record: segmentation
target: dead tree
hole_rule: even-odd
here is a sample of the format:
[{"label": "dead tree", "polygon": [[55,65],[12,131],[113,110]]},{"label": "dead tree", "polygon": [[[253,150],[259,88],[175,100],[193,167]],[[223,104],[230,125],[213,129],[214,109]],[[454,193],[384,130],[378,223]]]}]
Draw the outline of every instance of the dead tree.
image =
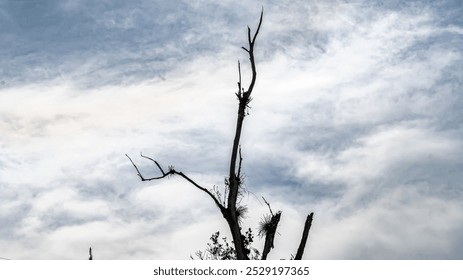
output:
[{"label": "dead tree", "polygon": [[[262,10],[257,28],[253,35],[248,25],[247,32],[248,46],[241,48],[248,54],[252,73],[251,80],[246,90],[241,81],[241,67],[238,60],[238,90],[235,94],[239,102],[235,134],[233,143],[228,176],[225,180],[225,191],[222,193],[216,189],[210,190],[201,186],[184,173],[176,170],[172,165],[165,171],[157,161],[142,154],[139,156],[153,162],[161,173],[159,176],[147,178],[143,176],[133,160],[126,154],[136,171],[142,181],[158,180],[172,175],[176,175],[183,178],[194,186],[208,195],[219,209],[229,227],[236,253],[236,259],[243,260],[249,259],[248,255],[249,253],[244,244],[244,236],[241,231],[240,221],[243,217],[243,212],[246,208],[238,204],[238,199],[242,193],[243,177],[241,173],[242,161],[240,142],[243,124],[250,102],[252,101],[251,94],[255,86],[257,74],[254,53],[255,42],[261,28],[263,16],[263,10]],[[275,214],[271,213],[268,220],[268,224],[263,226],[262,234],[266,239],[262,259],[266,259],[267,255],[273,247],[273,241],[280,218],[281,213],[280,211]],[[304,232],[297,255],[298,257],[302,255],[310,226]],[[271,210],[270,205],[266,202]],[[313,213],[308,216],[312,217]]]}]

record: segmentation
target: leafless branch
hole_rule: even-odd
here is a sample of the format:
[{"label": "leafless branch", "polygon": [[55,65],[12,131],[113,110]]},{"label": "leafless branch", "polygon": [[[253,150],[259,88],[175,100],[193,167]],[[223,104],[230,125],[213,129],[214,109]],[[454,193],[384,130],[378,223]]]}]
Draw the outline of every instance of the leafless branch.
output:
[{"label": "leafless branch", "polygon": [[262,198],[267,205],[272,216],[274,216],[274,215],[270,206],[270,205],[262,195]]},{"label": "leafless branch", "polygon": [[188,176],[181,172],[178,172],[173,169],[172,170],[173,174],[179,175],[180,176],[186,180],[199,189],[206,193],[212,198],[215,203],[219,208],[219,209],[224,211],[225,210],[224,206],[220,202],[209,190],[199,185],[194,181],[188,177]]},{"label": "leafless branch", "polygon": [[261,14],[257,30],[256,31],[252,40],[252,44],[253,46],[255,41],[261,26],[263,17],[263,12],[264,10],[262,6]]},{"label": "leafless branch", "polygon": [[248,27],[248,39],[249,49],[244,48],[246,47],[241,47],[247,52],[248,52],[251,64],[252,73],[252,77],[251,82],[248,89],[243,95],[247,97],[245,98],[249,98],[255,84],[257,74],[256,69],[254,57],[254,44],[261,27],[263,16],[263,7],[262,9],[258,26],[254,35],[252,39],[251,38],[251,30],[249,26]]},{"label": "leafless branch", "polygon": [[131,158],[126,154],[125,154],[129,159],[136,170],[138,175],[141,179],[143,181],[148,181],[160,179],[167,177],[167,176],[172,174],[171,170],[167,173],[165,173],[158,163],[154,160],[141,154],[141,158],[142,157],[146,158],[152,161],[156,164],[163,175],[161,176],[156,177],[146,178],[142,175],[140,171]]},{"label": "leafless branch", "polygon": [[157,161],[140,153],[140,156],[154,162],[163,175],[161,176],[156,177],[146,178],[142,175],[140,171],[131,158],[126,154],[126,155],[129,159],[136,170],[138,174],[142,181],[148,181],[162,179],[170,175],[177,175],[183,178],[197,188],[208,194],[213,200],[220,210],[224,212],[225,208],[216,197],[207,189],[201,186],[182,172],[180,172],[176,171],[173,167],[169,167],[169,171],[165,172]]},{"label": "leafless branch", "polygon": [[144,158],[148,159],[154,162],[157,166],[163,175],[165,176],[166,174],[163,170],[161,166],[160,166],[158,162],[151,158],[143,155],[144,154],[140,153],[140,156]]}]

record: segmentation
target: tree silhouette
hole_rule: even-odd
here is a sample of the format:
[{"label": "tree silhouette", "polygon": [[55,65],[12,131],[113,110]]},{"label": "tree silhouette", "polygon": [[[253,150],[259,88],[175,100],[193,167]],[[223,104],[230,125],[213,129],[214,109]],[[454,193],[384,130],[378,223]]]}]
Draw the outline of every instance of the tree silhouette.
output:
[{"label": "tree silhouette", "polygon": [[[223,258],[226,256],[233,256],[234,259],[244,260],[249,259],[253,252],[249,247],[249,234],[246,236],[241,233],[241,222],[244,216],[247,211],[247,207],[239,204],[239,199],[243,194],[243,176],[241,172],[242,160],[240,142],[243,124],[245,118],[248,114],[249,104],[252,100],[251,95],[255,85],[257,74],[254,53],[255,42],[261,27],[263,18],[263,8],[255,34],[251,34],[251,30],[248,25],[247,31],[248,47],[242,47],[249,57],[252,74],[250,83],[246,89],[242,84],[241,79],[241,67],[238,60],[238,90],[235,94],[239,101],[236,128],[233,143],[228,176],[225,180],[225,189],[221,193],[215,186],[212,190],[202,187],[188,176],[170,165],[166,172],[157,161],[140,153],[141,157],[153,162],[162,175],[148,178],[143,176],[138,168],[130,157],[126,155],[131,162],[141,180],[146,181],[157,180],[176,175],[183,178],[197,188],[207,194],[218,208],[226,221],[229,227],[234,247],[232,248],[226,243],[225,247],[219,245],[218,241],[219,233],[211,237],[212,245],[206,250],[214,256],[218,258]],[[260,223],[259,232],[259,236],[265,237],[264,249],[262,251],[261,259],[266,259],[269,252],[274,246],[274,239],[275,235],[281,215],[281,210],[274,214],[271,209],[269,203],[264,199],[270,210],[270,214],[265,216]],[[313,217],[313,212],[307,216],[307,218],[300,244],[295,259],[301,259],[305,246]],[[212,251],[215,247],[220,247],[217,251]]]}]

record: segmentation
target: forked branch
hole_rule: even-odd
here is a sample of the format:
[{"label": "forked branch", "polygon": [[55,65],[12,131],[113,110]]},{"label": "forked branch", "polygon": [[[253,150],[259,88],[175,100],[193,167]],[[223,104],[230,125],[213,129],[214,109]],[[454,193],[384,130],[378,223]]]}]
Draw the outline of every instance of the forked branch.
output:
[{"label": "forked branch", "polygon": [[147,178],[146,178],[142,175],[140,171],[131,158],[126,154],[125,154],[128,159],[129,159],[136,170],[137,171],[137,175],[141,178],[142,181],[149,181],[153,180],[160,179],[167,177],[167,176],[173,174],[169,171],[170,172],[166,173],[164,171],[158,163],[153,159],[145,156],[140,153],[140,155],[141,157],[146,158],[154,162],[161,172],[162,174],[162,176]]},{"label": "forked branch", "polygon": [[155,164],[162,174],[162,176],[161,176],[146,178],[142,175],[139,169],[130,157],[126,153],[126,157],[129,158],[129,159],[136,170],[137,171],[137,175],[141,178],[142,181],[148,181],[162,179],[170,175],[177,175],[183,178],[193,185],[194,186],[207,194],[211,197],[216,205],[221,211],[221,212],[225,211],[225,207],[220,202],[209,190],[201,186],[182,172],[177,171],[171,166],[169,166],[169,168],[168,172],[165,172],[157,161],[149,157],[145,156],[141,153],[140,156],[149,160],[155,163]]}]

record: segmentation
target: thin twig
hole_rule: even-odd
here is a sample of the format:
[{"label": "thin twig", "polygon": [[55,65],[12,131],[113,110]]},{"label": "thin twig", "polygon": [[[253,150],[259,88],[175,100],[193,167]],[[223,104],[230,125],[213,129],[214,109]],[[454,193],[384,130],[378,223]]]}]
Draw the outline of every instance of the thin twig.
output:
[{"label": "thin twig", "polygon": [[144,154],[140,153],[140,156],[144,158],[148,159],[154,162],[162,173],[163,175],[167,175],[166,174],[158,163],[158,162],[151,158],[143,155]]},{"label": "thin twig", "polygon": [[255,41],[261,26],[263,17],[263,12],[264,10],[262,6],[262,9],[260,19],[257,30],[256,31],[253,38],[252,42],[253,46]]},{"label": "thin twig", "polygon": [[241,180],[241,175],[242,159],[243,161],[241,150],[241,146],[239,146],[239,160],[238,171],[237,176],[238,180]]},{"label": "thin twig", "polygon": [[240,62],[238,59],[238,71],[239,75],[238,88],[238,99],[240,100],[242,97],[242,93],[241,78]]},{"label": "thin twig", "polygon": [[267,202],[263,196],[262,197],[262,198],[267,205],[269,209],[272,216],[274,216],[274,215],[271,208],[269,203]]},{"label": "thin twig", "polygon": [[141,174],[138,168],[130,157],[126,154],[125,154],[129,159],[136,170],[137,172],[137,174],[141,179],[143,181],[145,180],[143,176]]}]

